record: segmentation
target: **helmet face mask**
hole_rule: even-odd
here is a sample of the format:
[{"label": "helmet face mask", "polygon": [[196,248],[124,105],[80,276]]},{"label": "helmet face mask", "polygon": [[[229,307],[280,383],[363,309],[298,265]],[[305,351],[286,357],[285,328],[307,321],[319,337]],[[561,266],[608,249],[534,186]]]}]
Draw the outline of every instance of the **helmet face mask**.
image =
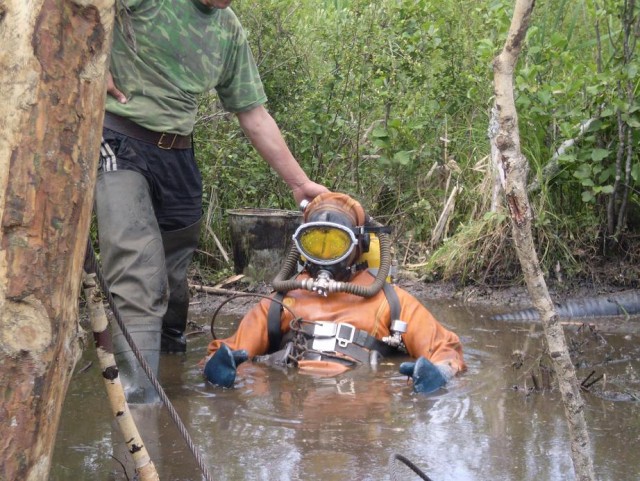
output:
[{"label": "helmet face mask", "polygon": [[[300,289],[313,292],[325,297],[331,293],[346,293],[360,297],[367,298],[374,296],[382,290],[386,282],[393,282],[390,278],[392,262],[392,254],[389,236],[391,229],[378,223],[366,213],[361,204],[346,194],[335,192],[325,192],[317,196],[303,208],[303,226],[297,230],[285,262],[273,281],[273,288],[279,292],[287,292]],[[374,280],[366,284],[366,278],[357,277],[357,273],[368,268]]]},{"label": "helmet face mask", "polygon": [[321,222],[311,222],[301,225],[294,234],[293,239],[298,250],[308,261],[321,266],[329,266],[340,263],[346,259],[348,259],[357,247],[359,243],[354,231],[340,224],[320,221]]},{"label": "helmet face mask", "polygon": [[293,237],[294,242],[298,251],[304,260],[304,267],[314,278],[322,271],[329,273],[336,281],[348,281],[354,273],[353,265],[367,247],[364,237],[369,235],[360,232],[367,216],[359,203],[344,194],[332,193],[325,193],[318,196],[305,208],[304,222],[296,231]]}]

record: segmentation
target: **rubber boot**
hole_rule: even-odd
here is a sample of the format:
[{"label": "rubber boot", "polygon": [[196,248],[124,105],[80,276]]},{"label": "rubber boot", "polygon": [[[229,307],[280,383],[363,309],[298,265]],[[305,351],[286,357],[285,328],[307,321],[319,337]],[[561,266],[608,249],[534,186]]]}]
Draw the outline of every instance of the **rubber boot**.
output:
[{"label": "rubber boot", "polygon": [[[113,350],[126,398],[129,404],[143,404],[160,402],[160,398],[144,370],[138,361],[132,349],[119,328],[115,326],[113,330]],[[160,355],[161,320],[156,318],[143,318],[139,319],[128,319],[125,325],[136,347],[140,352],[154,375],[158,375]]]},{"label": "rubber boot", "polygon": [[[130,171],[99,172],[96,187],[96,209],[103,275],[109,286],[119,314],[136,345],[141,351],[155,375],[158,371],[162,318],[166,311],[167,299],[167,278],[161,235],[152,205],[147,182],[141,174]],[[120,331],[117,327],[113,331],[114,352],[128,401],[132,403],[157,402],[159,398]]]},{"label": "rubber boot", "polygon": [[190,226],[177,230],[162,232],[162,237],[165,255],[165,263],[168,277],[169,289],[169,298],[167,311],[163,318],[162,329],[161,351],[168,353],[181,353],[186,352],[186,338],[184,334],[186,327],[190,297],[187,276],[188,268],[198,244],[200,233],[201,219]]}]

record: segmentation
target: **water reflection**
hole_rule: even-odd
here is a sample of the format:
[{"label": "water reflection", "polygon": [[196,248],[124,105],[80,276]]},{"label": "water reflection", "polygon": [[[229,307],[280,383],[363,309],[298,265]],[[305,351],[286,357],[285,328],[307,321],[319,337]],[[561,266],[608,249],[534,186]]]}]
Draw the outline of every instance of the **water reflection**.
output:
[{"label": "water reflection", "polygon": [[[428,302],[429,309],[462,338],[469,370],[436,396],[414,395],[405,378],[396,372],[401,359],[386,360],[375,370],[361,367],[334,378],[319,378],[248,363],[241,365],[236,388],[227,391],[205,384],[196,364],[205,351],[208,335],[192,339],[187,357],[169,356],[162,358],[161,382],[217,480],[389,480],[389,457],[394,453],[403,454],[435,480],[573,480],[567,429],[558,393],[528,395],[512,388],[526,381],[512,366],[512,350],[534,351],[539,348],[539,329],[523,324],[502,324],[490,321],[482,309]],[[90,370],[73,378],[60,427],[50,480],[59,481],[73,479],[125,479],[113,469],[109,412],[96,361]],[[612,402],[587,394],[587,421],[590,426],[598,480],[636,480],[640,467],[637,456],[630,448],[640,442],[640,409],[637,402]],[[146,440],[163,480],[201,480],[199,469],[164,409],[158,415],[159,436]],[[613,366],[619,373],[638,372],[640,366],[637,356]],[[606,336],[612,345],[640,344],[636,335],[626,339],[616,334]],[[228,319],[216,329],[232,331],[234,319]],[[88,349],[79,368],[95,357]],[[419,479],[407,471],[405,479]]]}]

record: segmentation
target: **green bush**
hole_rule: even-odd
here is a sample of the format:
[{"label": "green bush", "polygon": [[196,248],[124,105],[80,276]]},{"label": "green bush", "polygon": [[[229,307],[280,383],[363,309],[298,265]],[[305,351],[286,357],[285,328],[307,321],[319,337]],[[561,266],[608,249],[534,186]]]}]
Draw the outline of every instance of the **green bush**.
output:
[{"label": "green bush", "polygon": [[[411,238],[410,262],[431,257],[431,235],[453,186],[461,187],[442,248],[467,253],[453,257],[440,252],[428,266],[434,273],[485,280],[492,262],[477,262],[486,247],[481,243],[469,250],[458,248],[456,237],[467,238],[474,224],[487,226],[486,216],[491,202],[491,174],[487,130],[492,100],[492,60],[504,43],[512,12],[512,1],[498,0],[470,4],[413,0],[296,2],[289,0],[266,0],[258,2],[238,2],[237,12],[247,30],[269,98],[268,109],[279,124],[294,155],[313,180],[357,197],[378,219],[394,226],[398,243]],[[541,185],[531,196],[536,211],[535,228],[543,264],[549,272],[561,261],[569,271],[580,273],[584,253],[599,253],[608,239],[619,243],[630,232],[624,220],[611,231],[610,220],[623,209],[631,216],[640,209],[638,144],[637,57],[630,28],[639,12],[623,12],[624,2],[607,0],[596,9],[592,2],[538,1],[516,75],[515,84],[522,148],[531,165],[531,178]],[[229,243],[223,211],[242,206],[296,208],[288,189],[256,154],[240,131],[235,120],[219,110],[213,97],[203,99],[196,135],[212,229],[227,248]],[[556,149],[568,139],[576,139],[574,146],[557,159],[557,169],[548,169]],[[209,232],[204,240],[206,251],[216,252]],[[592,119],[589,129],[580,134],[580,125]],[[614,180],[622,171],[624,182]],[[500,256],[512,263],[513,255]],[[509,229],[498,229],[508,238]],[[509,246],[508,239],[496,245]]]}]

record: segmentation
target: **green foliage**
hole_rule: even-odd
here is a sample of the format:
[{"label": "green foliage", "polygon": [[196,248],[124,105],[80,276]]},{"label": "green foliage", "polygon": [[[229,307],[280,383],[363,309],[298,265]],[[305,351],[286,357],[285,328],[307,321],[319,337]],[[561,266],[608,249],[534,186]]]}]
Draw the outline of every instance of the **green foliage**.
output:
[{"label": "green foliage", "polygon": [[[410,232],[413,243],[428,242],[453,185],[462,185],[449,226],[449,235],[465,246],[470,233],[484,236],[473,228],[496,227],[485,219],[492,193],[487,132],[489,111],[492,105],[493,59],[504,43],[512,15],[513,1],[503,0],[470,3],[412,0],[295,2],[290,0],[239,1],[235,6],[249,36],[269,98],[268,108],[281,128],[294,155],[312,179],[355,196],[381,221],[393,224],[400,239]],[[627,209],[639,209],[640,162],[637,151],[640,121],[640,105],[636,97],[639,67],[633,36],[625,35],[625,22],[637,21],[638,12],[624,12],[622,0],[600,2],[546,0],[538,1],[515,77],[515,90],[523,152],[531,161],[532,177],[543,180],[540,197],[532,199],[536,209],[536,234],[541,243],[541,258],[549,270],[560,260],[573,263],[572,241],[584,251],[585,238],[577,230],[588,231],[594,247],[607,222],[606,203],[615,194],[619,208],[623,187],[617,182],[620,143],[631,146]],[[220,112],[213,97],[203,100],[196,136],[207,200],[219,239],[229,244],[224,228],[224,210],[242,206],[294,208],[291,193],[248,144],[234,119]],[[429,264],[440,273],[469,272],[488,268],[477,254],[485,248],[473,242],[475,249],[457,249],[459,262],[443,254],[436,256],[447,261]],[[545,177],[544,170],[563,141],[576,138],[575,145],[558,158],[559,168],[552,177]],[[588,131],[580,133],[580,125],[593,118]],[[620,125],[629,139],[620,141]],[[444,245],[451,250],[452,238]]]}]

